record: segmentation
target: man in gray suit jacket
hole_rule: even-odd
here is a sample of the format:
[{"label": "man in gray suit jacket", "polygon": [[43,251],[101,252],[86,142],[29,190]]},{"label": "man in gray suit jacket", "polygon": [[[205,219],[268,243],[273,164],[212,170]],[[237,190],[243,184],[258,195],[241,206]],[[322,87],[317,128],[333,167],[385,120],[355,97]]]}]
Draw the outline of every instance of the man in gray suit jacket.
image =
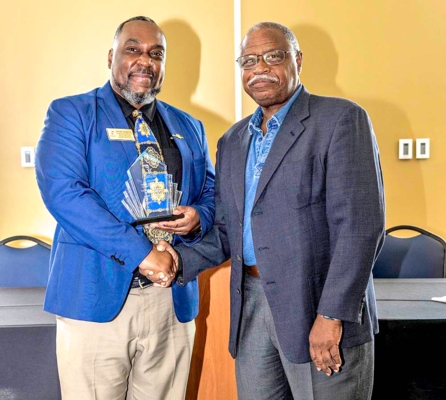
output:
[{"label": "man in gray suit jacket", "polygon": [[213,228],[200,242],[190,248],[181,244],[175,248],[180,256],[178,282],[184,284],[206,269],[232,258],[231,281],[231,317],[229,350],[236,359],[236,374],[239,399],[316,399],[370,399],[373,383],[374,335],[378,329],[374,292],[371,271],[384,237],[384,194],[377,144],[368,115],[360,106],[348,100],[311,95],[300,83],[299,76],[302,66],[302,53],[293,32],[280,24],[265,22],[253,26],[243,39],[239,59],[244,89],[259,106],[255,113],[235,124],[219,141],[215,190],[216,216]]}]

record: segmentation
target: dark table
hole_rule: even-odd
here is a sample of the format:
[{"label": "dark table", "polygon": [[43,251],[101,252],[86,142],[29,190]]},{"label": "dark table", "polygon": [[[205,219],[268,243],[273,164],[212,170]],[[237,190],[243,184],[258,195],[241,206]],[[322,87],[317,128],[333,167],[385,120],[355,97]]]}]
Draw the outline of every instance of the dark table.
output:
[{"label": "dark table", "polygon": [[45,291],[45,288],[0,288],[0,400],[57,400],[61,399],[56,359],[56,323],[54,315],[44,312],[42,308]]},{"label": "dark table", "polygon": [[[446,376],[445,369],[446,349],[446,303],[432,301],[431,297],[441,297],[446,296],[446,279],[374,279],[377,301],[380,332],[376,337],[375,386],[374,384],[373,400],[385,400],[389,398],[393,400],[446,400]],[[396,394],[389,397],[390,390]]]}]

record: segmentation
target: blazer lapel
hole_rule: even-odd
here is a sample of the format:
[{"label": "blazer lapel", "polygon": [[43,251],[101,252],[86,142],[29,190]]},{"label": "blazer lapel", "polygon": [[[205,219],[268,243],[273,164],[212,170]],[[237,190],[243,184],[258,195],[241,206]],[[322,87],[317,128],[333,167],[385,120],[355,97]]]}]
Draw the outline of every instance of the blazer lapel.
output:
[{"label": "blazer lapel", "polygon": [[267,158],[261,174],[254,202],[254,205],[256,203],[276,170],[289,150],[293,145],[304,130],[305,128],[302,122],[305,119],[310,115],[309,110],[309,94],[303,86],[301,93],[291,107],[281,126],[272,146]]},{"label": "blazer lapel", "polygon": [[248,127],[249,121],[248,119],[248,124],[242,127],[237,134],[239,136],[239,140],[233,142],[234,147],[231,152],[231,177],[237,208],[239,212],[239,215],[243,216],[244,214],[245,177],[245,172],[246,164],[250,143],[252,137],[249,133]]},{"label": "blazer lapel", "polygon": [[[106,136],[106,128],[128,129],[128,125],[124,115],[114,95],[109,82],[107,82],[103,87],[98,90],[98,105],[107,118],[109,122],[106,127],[104,123],[100,128],[105,131],[100,133]],[[120,142],[124,149],[128,159],[129,166],[137,159],[137,153],[135,143],[132,141],[120,141]]]},{"label": "blazer lapel", "polygon": [[168,111],[169,107],[167,104],[157,100],[157,108],[162,118],[166,124],[181,154],[182,160],[182,175],[181,190],[183,193],[180,201],[180,205],[184,205],[188,204],[190,192],[190,185],[193,161],[193,156],[190,147],[192,144],[188,143],[190,134],[186,130],[186,129],[179,121],[174,113]]}]

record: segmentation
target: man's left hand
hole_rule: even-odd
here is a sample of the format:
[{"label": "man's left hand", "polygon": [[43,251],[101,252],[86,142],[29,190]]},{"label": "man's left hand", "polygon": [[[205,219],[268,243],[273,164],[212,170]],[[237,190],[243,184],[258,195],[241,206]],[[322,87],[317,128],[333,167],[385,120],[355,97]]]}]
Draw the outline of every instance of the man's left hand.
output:
[{"label": "man's left hand", "polygon": [[339,346],[342,334],[342,322],[339,320],[333,320],[327,319],[318,314],[311,330],[309,338],[310,346],[310,356],[318,371],[324,371],[328,377],[334,372],[339,372],[339,368],[342,364],[342,360],[340,355]]},{"label": "man's left hand", "polygon": [[162,230],[171,233],[179,235],[186,235],[199,229],[200,225],[200,219],[198,213],[194,207],[188,206],[178,206],[178,208],[173,211],[174,215],[184,214],[184,217],[173,221],[163,221],[156,223],[150,224],[150,227]]}]

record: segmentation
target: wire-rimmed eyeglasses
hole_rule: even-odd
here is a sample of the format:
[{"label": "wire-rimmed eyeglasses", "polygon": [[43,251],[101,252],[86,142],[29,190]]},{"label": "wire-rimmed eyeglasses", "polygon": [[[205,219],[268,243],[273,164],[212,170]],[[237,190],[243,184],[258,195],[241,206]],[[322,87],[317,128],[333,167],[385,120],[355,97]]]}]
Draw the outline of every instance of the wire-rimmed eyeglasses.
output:
[{"label": "wire-rimmed eyeglasses", "polygon": [[260,55],[252,54],[246,55],[239,57],[236,61],[240,68],[244,70],[253,68],[258,64],[260,56],[264,61],[268,65],[278,65],[284,62],[287,53],[294,53],[300,50],[293,50],[287,51],[276,49],[277,50],[272,50]]}]

